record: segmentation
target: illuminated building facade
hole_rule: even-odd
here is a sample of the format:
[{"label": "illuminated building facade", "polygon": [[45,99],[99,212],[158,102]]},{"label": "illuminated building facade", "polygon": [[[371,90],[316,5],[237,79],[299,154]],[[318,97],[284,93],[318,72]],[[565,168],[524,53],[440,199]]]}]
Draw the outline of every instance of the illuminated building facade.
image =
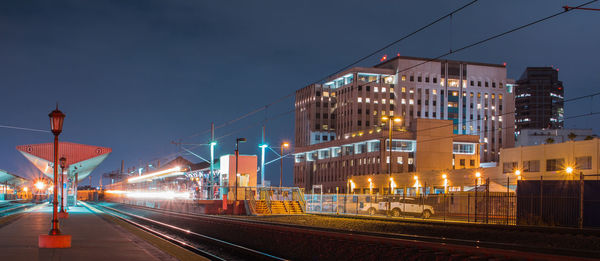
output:
[{"label": "illuminated building facade", "polygon": [[363,133],[380,130],[386,123],[381,120],[383,116],[402,118],[401,128],[410,129],[418,118],[448,120],[452,121],[452,134],[461,134],[474,135],[479,136],[480,162],[498,161],[499,149],[514,146],[514,106],[513,83],[506,77],[506,65],[443,60],[398,56],[370,68],[355,67],[335,75],[326,83],[310,85],[297,91],[295,104],[296,112],[296,148],[300,150],[304,147],[333,140],[344,140]]},{"label": "illuminated building facade", "polygon": [[564,91],[562,82],[558,80],[558,69],[550,67],[528,67],[517,82],[517,86],[515,89],[515,111],[516,115],[515,119],[517,134],[523,129],[562,129],[564,124]]},{"label": "illuminated building facade", "polygon": [[386,180],[389,175],[388,168],[388,163],[391,159],[391,170],[399,185],[407,185],[399,181],[422,172],[444,170],[449,171],[455,169],[470,169],[479,167],[479,155],[478,136],[453,134],[453,126],[451,121],[447,120],[425,119],[417,118],[408,130],[403,126],[393,127],[391,158],[389,153],[389,130],[384,126],[378,130],[369,130],[347,138],[324,142],[297,148],[294,154],[294,185],[309,190],[315,185],[322,185],[325,192],[335,192],[336,186],[341,193],[347,191],[347,182],[351,179],[373,177],[383,181],[373,185],[376,193],[389,193],[389,186]]},{"label": "illuminated building facade", "polygon": [[[573,141],[551,144],[544,144],[533,146],[527,146],[503,149],[501,151],[501,173],[515,177],[515,173],[518,169],[523,179],[530,179],[539,180],[541,176],[545,180],[578,180],[580,172],[586,175],[597,174],[600,170],[600,139],[596,138],[587,140]],[[597,179],[597,176],[589,176],[588,179]]]}]

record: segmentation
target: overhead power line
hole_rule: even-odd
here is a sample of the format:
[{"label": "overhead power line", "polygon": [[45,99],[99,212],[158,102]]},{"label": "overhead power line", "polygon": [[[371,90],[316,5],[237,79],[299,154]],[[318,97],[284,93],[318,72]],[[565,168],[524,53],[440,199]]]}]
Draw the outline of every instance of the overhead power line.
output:
[{"label": "overhead power line", "polygon": [[49,133],[52,131],[46,130],[37,129],[21,127],[5,125],[0,125],[0,128],[4,128],[11,129],[21,130],[37,132],[44,132]]},{"label": "overhead power line", "polygon": [[[474,0],[446,14],[400,38],[391,42],[376,50],[356,60],[349,64],[344,66],[333,73],[331,73],[324,77],[318,80],[313,82],[313,84],[321,82],[326,80],[330,77],[339,73],[375,55],[380,52],[401,42],[413,36],[431,26],[441,21],[446,18],[450,17],[455,14],[473,4],[479,0]],[[214,128],[216,129],[224,127],[255,114],[259,112],[267,109],[267,108],[295,95],[295,90],[293,92],[278,98],[272,102],[247,113],[237,118],[217,126]],[[188,136],[188,138],[194,137],[210,132],[210,128]]]}]

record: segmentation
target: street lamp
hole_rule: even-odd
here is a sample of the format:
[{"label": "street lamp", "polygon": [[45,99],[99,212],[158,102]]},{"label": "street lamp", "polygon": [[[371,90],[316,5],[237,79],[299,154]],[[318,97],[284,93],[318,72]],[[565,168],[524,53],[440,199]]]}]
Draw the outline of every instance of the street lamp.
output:
[{"label": "street lamp", "polygon": [[521,180],[522,176],[521,178],[521,171],[517,169],[516,171],[515,169],[515,174],[517,178],[517,180]]},{"label": "street lamp", "polygon": [[67,248],[71,246],[71,235],[61,235],[59,225],[57,209],[58,205],[57,190],[58,182],[57,178],[58,174],[58,137],[62,131],[65,114],[59,110],[57,105],[55,110],[50,113],[49,115],[51,126],[51,130],[54,135],[54,160],[53,164],[54,176],[53,203],[53,207],[52,226],[48,235],[40,235],[38,239],[38,246],[41,248]]},{"label": "street lamp", "polygon": [[281,145],[280,163],[280,188],[282,187],[282,183],[283,169],[283,160],[284,154],[283,156],[284,150],[284,148],[288,148],[290,144],[287,142],[283,142]]},{"label": "street lamp", "polygon": [[61,157],[59,160],[61,169],[60,181],[61,187],[60,192],[61,190],[61,200],[59,217],[64,218],[67,216],[64,206],[64,198],[65,200],[64,193],[64,169],[66,166],[66,159],[65,157]]},{"label": "street lamp", "polygon": [[415,181],[414,186],[416,190],[416,196],[419,196],[420,192],[420,188],[419,190],[420,185],[419,183],[418,176],[416,175],[414,175],[413,178]]},{"label": "street lamp", "polygon": [[[399,123],[403,120],[402,119],[398,117],[391,117],[383,116],[381,119],[384,123],[386,120],[389,124],[389,135],[388,139],[389,145],[388,152],[389,150],[388,171],[389,177],[392,178],[391,161],[392,163],[392,136],[393,124],[394,122]],[[390,180],[389,185],[390,194],[392,194],[392,180]]]},{"label": "street lamp", "polygon": [[[246,142],[246,138],[238,138],[236,139],[235,154],[235,192],[234,199],[237,206],[237,199],[238,181],[238,165],[239,149],[238,149],[240,141],[241,142]],[[236,209],[234,206],[234,210]]]},{"label": "street lamp", "polygon": [[447,174],[442,174],[442,177],[444,181],[444,194],[447,194],[447,187],[448,183],[447,178]]},{"label": "street lamp", "polygon": [[480,181],[481,174],[480,172],[476,172],[475,176],[476,178],[476,185],[479,185]]},{"label": "street lamp", "polygon": [[373,185],[372,180],[373,179],[369,178],[368,177],[369,187],[370,194],[372,194]]}]

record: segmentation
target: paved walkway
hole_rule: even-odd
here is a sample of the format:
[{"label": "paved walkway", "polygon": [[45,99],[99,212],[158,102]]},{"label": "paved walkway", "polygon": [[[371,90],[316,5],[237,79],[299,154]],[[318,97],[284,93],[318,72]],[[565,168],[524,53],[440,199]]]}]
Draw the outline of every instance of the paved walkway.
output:
[{"label": "paved walkway", "polygon": [[26,214],[10,223],[0,227],[0,260],[83,260],[87,261],[98,260],[108,261],[127,260],[175,260],[171,255],[167,254],[117,225],[109,222],[83,207],[70,207],[70,215],[68,219],[61,220],[61,231],[72,236],[72,247],[68,249],[38,249],[38,235],[47,234],[50,229],[51,219],[51,207],[47,204]]}]

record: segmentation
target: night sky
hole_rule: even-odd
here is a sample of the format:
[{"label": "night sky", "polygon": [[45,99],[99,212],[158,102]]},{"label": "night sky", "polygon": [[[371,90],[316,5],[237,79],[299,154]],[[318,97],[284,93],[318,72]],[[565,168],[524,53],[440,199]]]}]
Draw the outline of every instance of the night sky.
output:
[{"label": "night sky", "polygon": [[[58,101],[62,111],[67,115],[61,140],[110,147],[114,152],[93,173],[95,185],[101,174],[119,168],[122,159],[128,167],[155,159],[176,156],[179,149],[170,142],[204,143],[208,142],[210,122],[220,125],[264,106],[334,72],[355,60],[465,4],[470,1],[212,1],[182,0],[46,1],[11,0],[0,2],[0,68],[1,108],[0,125],[49,130],[48,114]],[[507,63],[509,78],[518,79],[526,66],[554,66],[560,69],[559,78],[564,82],[566,99],[597,92],[600,85],[598,62],[600,55],[600,11],[572,11],[558,17],[446,58],[491,63]],[[563,5],[578,5],[584,1],[484,1],[477,2],[454,16],[451,23],[448,19],[380,53],[359,65],[372,67],[383,54],[425,57],[435,57],[448,51],[562,10]],[[257,154],[261,131],[260,122],[267,119],[267,142],[274,146],[284,140],[294,141],[293,95],[259,112],[215,131],[220,138],[217,154],[233,153],[233,144],[236,136],[249,138],[240,148],[241,154]],[[16,145],[51,142],[51,133],[0,128],[0,168],[25,177],[39,174],[16,149]],[[600,101],[600,96],[566,104],[566,117],[590,112],[593,103]],[[566,121],[566,127],[599,129],[599,115]],[[279,177],[279,164],[275,163],[266,169],[268,179],[277,185]],[[284,185],[292,185],[292,159],[286,159]],[[198,147],[194,151],[205,157],[209,156],[207,147]],[[594,3],[588,7],[600,8],[600,4]],[[197,158],[185,156],[196,163]]]}]

